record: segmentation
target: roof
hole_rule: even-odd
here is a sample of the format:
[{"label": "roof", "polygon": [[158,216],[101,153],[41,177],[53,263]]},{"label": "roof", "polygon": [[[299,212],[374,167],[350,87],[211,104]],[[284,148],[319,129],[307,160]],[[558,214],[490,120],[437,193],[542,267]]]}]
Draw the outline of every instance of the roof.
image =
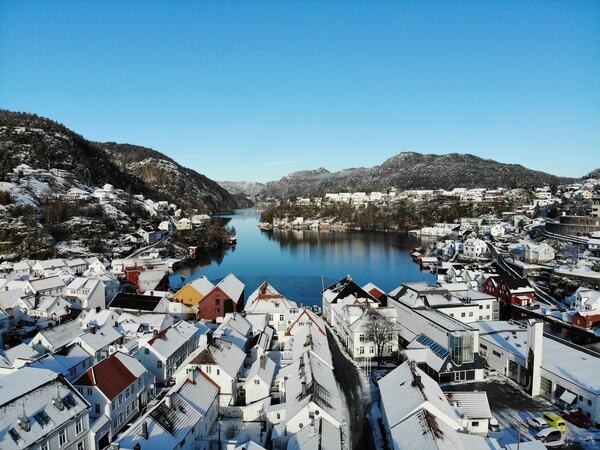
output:
[{"label": "roof", "polygon": [[345,298],[349,296],[352,296],[356,298],[363,298],[369,300],[376,301],[378,300],[355,283],[349,275],[328,287],[323,293],[323,298],[330,303],[336,303],[338,299]]},{"label": "roof", "polygon": [[418,367],[411,368],[410,363],[407,361],[389,373],[378,382],[381,394],[381,399],[390,429],[402,422],[420,408],[435,411],[435,415],[442,415],[448,421],[454,421],[458,428],[460,421],[456,413],[445,397],[438,384]]},{"label": "roof", "polygon": [[41,331],[35,336],[31,342],[32,345],[37,342],[36,336],[43,336],[51,346],[57,349],[70,343],[76,338],[86,332],[78,326],[80,325],[75,321],[71,320],[47,329]]},{"label": "roof", "polygon": [[116,308],[133,310],[154,311],[162,299],[162,297],[146,295],[142,295],[123,293],[117,293],[108,305],[109,308]]},{"label": "roof", "polygon": [[61,373],[66,377],[70,376],[69,371],[84,361],[91,360],[92,357],[83,349],[77,344],[72,344],[58,352],[47,354],[28,365],[35,368],[42,368],[49,369],[57,373]]},{"label": "roof", "polygon": [[202,349],[197,349],[188,360],[188,363],[199,365],[217,365],[225,371],[231,378],[235,378],[243,365],[246,354],[238,347],[229,341],[217,338],[213,338],[211,342],[209,342],[207,346]]},{"label": "roof", "polygon": [[[173,387],[161,401],[158,405],[139,418],[129,429],[122,433],[116,441],[123,448],[132,448],[139,442],[144,450],[167,450],[177,448],[180,443],[206,415],[211,405],[216,401],[220,389],[200,371],[194,371],[192,375],[193,381],[187,379]],[[149,434],[146,440],[142,435],[142,430],[145,422]]]},{"label": "roof", "polygon": [[[78,415],[90,407],[88,403],[66,382],[62,376],[49,370],[26,367],[0,378],[0,415],[3,425],[0,431],[0,447],[4,450],[30,448],[38,441],[45,438],[71,421],[73,417]],[[18,424],[25,416],[30,427],[27,432]]]},{"label": "roof", "polygon": [[274,378],[276,366],[275,362],[267,356],[259,356],[254,362],[250,368],[247,378],[249,381],[251,378],[258,377],[268,385],[272,384]]},{"label": "roof", "polygon": [[195,280],[187,285],[193,287],[196,291],[203,295],[205,295],[209,292],[214,288],[214,284],[210,282],[206,276],[201,276],[201,277]]},{"label": "roof", "polygon": [[146,372],[144,366],[135,358],[120,352],[116,352],[89,369],[77,380],[73,384],[79,386],[96,386],[109,400],[113,399]]},{"label": "roof", "polygon": [[321,417],[309,426],[303,428],[289,438],[287,445],[287,450],[337,450],[342,449],[340,429],[325,419]]},{"label": "roof", "polygon": [[486,392],[484,391],[459,391],[457,392],[446,392],[445,394],[449,402],[456,405],[464,414],[469,419],[490,419],[492,416]]},{"label": "roof", "polygon": [[269,283],[265,281],[254,291],[249,296],[245,305],[245,311],[257,313],[262,312],[267,313],[279,310],[287,310],[298,307],[295,302],[286,298]]},{"label": "roof", "polygon": [[53,277],[42,278],[31,280],[30,279],[30,283],[34,290],[38,292],[43,290],[65,288],[65,284],[61,278],[57,276],[51,276]]},{"label": "roof", "polygon": [[111,324],[107,324],[94,331],[89,331],[79,337],[78,340],[90,347],[93,351],[98,351],[123,337],[123,335],[115,328]]},{"label": "roof", "polygon": [[223,320],[219,328],[228,327],[236,331],[242,335],[247,337],[250,333],[252,329],[252,323],[245,318],[243,314],[237,313],[226,313]]},{"label": "roof", "polygon": [[245,287],[245,285],[237,278],[233,274],[229,274],[219,282],[216,286],[227,295],[230,299],[235,300],[239,299],[241,296]]},{"label": "roof", "polygon": [[194,335],[199,334],[199,329],[193,325],[184,321],[180,321],[174,325],[170,326],[159,332],[142,345],[151,347],[158,354],[165,358],[167,358],[188,342]]}]

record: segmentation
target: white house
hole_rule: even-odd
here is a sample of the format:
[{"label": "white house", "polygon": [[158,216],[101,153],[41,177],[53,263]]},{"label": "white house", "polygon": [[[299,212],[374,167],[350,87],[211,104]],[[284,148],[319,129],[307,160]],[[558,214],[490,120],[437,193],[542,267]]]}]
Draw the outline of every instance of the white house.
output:
[{"label": "white house", "polygon": [[243,386],[245,397],[245,403],[247,405],[266,398],[270,396],[275,374],[276,364],[272,359],[264,355],[260,355],[254,362],[250,368]]},{"label": "white house", "polygon": [[118,352],[91,367],[73,383],[79,392],[91,405],[90,418],[94,432],[93,439],[97,448],[102,448],[114,439],[117,433],[138,414],[154,396],[154,376],[135,358],[125,354]]},{"label": "white house", "polygon": [[177,221],[177,230],[185,231],[187,230],[191,230],[193,227],[191,220],[185,217],[183,217]]},{"label": "white house", "polygon": [[105,286],[103,282],[97,279],[82,277],[77,277],[65,287],[63,295],[70,304],[73,309],[86,309],[105,308],[106,304],[106,299]]},{"label": "white house", "polygon": [[77,343],[94,358],[94,362],[98,362],[108,357],[123,340],[123,335],[110,323],[100,327],[91,326],[87,332],[75,338],[73,342]]},{"label": "white house", "polygon": [[249,315],[267,315],[268,319],[268,323],[278,334],[282,334],[291,325],[292,321],[298,314],[298,306],[295,302],[286,298],[268,282],[263,282],[256,290],[249,295],[244,307],[244,311]]},{"label": "white house", "polygon": [[50,370],[25,367],[13,373],[0,378],[0,415],[2,422],[0,429],[0,447],[4,450],[31,449],[58,450],[83,450],[88,448],[90,425],[89,420],[90,404],[60,375]]},{"label": "white house", "polygon": [[219,413],[219,387],[207,376],[199,370],[195,370],[169,390],[159,403],[134,422],[129,429],[122,433],[114,444],[119,450],[132,450],[136,449],[151,450],[208,450],[213,448],[208,438]]},{"label": "white house", "polygon": [[198,349],[182,364],[180,369],[175,375],[176,382],[179,382],[198,369],[220,387],[219,402],[221,406],[227,406],[235,404],[238,396],[237,386],[240,372],[246,356],[244,352],[235,345],[228,341],[221,339],[213,338],[208,334],[207,345]]},{"label": "white house", "polygon": [[197,348],[201,332],[197,327],[185,321],[181,321],[159,332],[155,330],[149,338],[140,339],[138,355],[137,356],[141,363],[156,376],[157,383],[166,383],[173,375],[175,371],[193,350]]},{"label": "white house", "polygon": [[79,336],[85,333],[85,331],[79,327],[78,321],[69,321],[40,331],[33,337],[29,344],[30,346],[40,352],[54,352],[66,346],[74,341]]},{"label": "white house", "polygon": [[570,297],[570,301],[572,306],[579,311],[593,311],[600,310],[600,291],[591,288],[579,287],[575,293]]},{"label": "white house", "polygon": [[464,241],[463,248],[463,254],[468,257],[473,258],[477,258],[483,256],[487,251],[487,244],[483,240],[476,238],[469,238]]}]

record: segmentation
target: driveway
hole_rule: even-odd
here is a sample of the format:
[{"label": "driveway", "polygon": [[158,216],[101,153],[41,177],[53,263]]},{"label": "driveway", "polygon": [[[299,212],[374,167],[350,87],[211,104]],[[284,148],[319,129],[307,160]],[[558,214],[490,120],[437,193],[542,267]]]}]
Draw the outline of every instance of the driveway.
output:
[{"label": "driveway", "polygon": [[373,437],[371,425],[367,416],[369,412],[370,406],[367,399],[368,395],[363,394],[362,384],[358,368],[350,361],[347,358],[344,350],[340,348],[338,342],[327,328],[328,341],[332,355],[334,370],[334,374],[344,394],[346,401],[349,414],[349,422],[348,426],[350,435],[349,449],[360,450],[366,449],[371,450],[376,449]]}]

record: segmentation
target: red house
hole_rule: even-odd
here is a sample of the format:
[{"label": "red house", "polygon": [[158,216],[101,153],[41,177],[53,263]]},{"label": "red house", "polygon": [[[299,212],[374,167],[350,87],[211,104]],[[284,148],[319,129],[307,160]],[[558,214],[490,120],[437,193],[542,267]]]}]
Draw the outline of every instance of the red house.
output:
[{"label": "red house", "polygon": [[582,311],[575,314],[572,319],[572,325],[580,327],[586,329],[593,329],[600,326],[600,311]]},{"label": "red house", "polygon": [[224,278],[211,290],[203,297],[198,301],[198,310],[197,314],[199,319],[214,320],[218,317],[224,317],[226,313],[237,312],[243,308],[244,292],[245,285],[231,273]]},{"label": "red house", "polygon": [[483,291],[488,294],[494,296],[504,303],[519,306],[527,306],[533,302],[535,292],[526,279],[518,278],[507,276],[495,275],[497,276],[490,276],[483,284]]}]

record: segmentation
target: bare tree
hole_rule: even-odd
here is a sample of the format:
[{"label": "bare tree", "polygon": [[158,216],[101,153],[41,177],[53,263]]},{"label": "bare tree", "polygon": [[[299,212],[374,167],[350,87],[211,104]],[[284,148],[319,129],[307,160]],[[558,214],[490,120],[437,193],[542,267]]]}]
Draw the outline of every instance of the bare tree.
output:
[{"label": "bare tree", "polygon": [[396,339],[398,329],[394,319],[386,317],[379,312],[378,312],[376,308],[369,308],[367,312],[366,336],[369,341],[374,343],[376,351],[376,356],[379,368],[381,366],[385,345]]}]

